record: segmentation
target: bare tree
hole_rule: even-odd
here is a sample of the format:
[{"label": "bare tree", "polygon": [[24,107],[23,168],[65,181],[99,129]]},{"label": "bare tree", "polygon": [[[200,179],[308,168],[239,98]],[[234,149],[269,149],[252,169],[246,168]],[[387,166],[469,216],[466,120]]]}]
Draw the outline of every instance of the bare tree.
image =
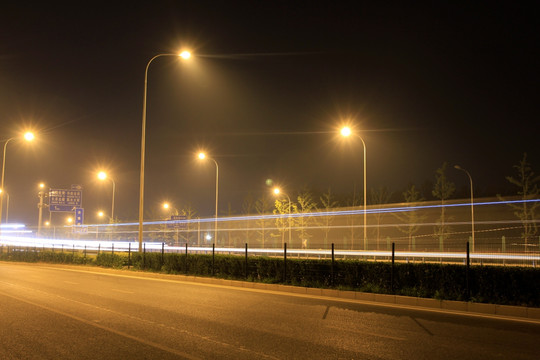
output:
[{"label": "bare tree", "polygon": [[[379,205],[388,203],[392,194],[388,190],[386,187],[382,186],[376,189],[370,188],[370,200],[371,204],[377,204]],[[376,221],[376,226],[375,230],[377,249],[379,249],[380,243],[380,224],[384,214],[384,212],[375,212],[373,215]]]},{"label": "bare tree", "polygon": [[263,195],[263,196],[255,201],[255,211],[258,216],[257,219],[257,228],[258,228],[257,232],[260,237],[261,247],[265,248],[265,243],[267,236],[268,231],[267,228],[267,220],[263,217],[268,214],[272,211],[272,205],[270,200],[267,195]]},{"label": "bare tree", "polygon": [[[419,215],[419,212],[416,210],[409,210],[402,213],[396,213],[395,215],[404,225],[397,227],[400,231],[407,235],[408,241],[408,245],[409,251],[415,249],[411,249],[413,244],[413,238],[415,234],[419,231],[420,227],[420,222],[424,220],[426,216]],[[413,206],[419,202],[424,200],[421,196],[419,190],[416,189],[415,185],[410,185],[409,187],[403,194],[404,199],[409,208]]]},{"label": "bare tree", "polygon": [[[186,216],[186,220],[189,220],[196,219],[198,215],[197,210],[196,210],[191,202],[187,202],[183,207],[181,210],[181,214],[185,216]],[[182,235],[182,237],[185,241],[189,242],[192,237],[197,238],[198,231],[197,233],[194,229],[199,225],[194,225],[193,223],[188,221],[186,229],[188,231]],[[199,244],[199,238],[195,243]],[[193,232],[194,236],[190,236]]]},{"label": "bare tree", "polygon": [[289,215],[291,211],[292,205],[289,201],[289,199],[276,199],[274,205],[275,207],[272,213],[282,215],[275,218],[276,227],[280,234],[275,236],[281,236],[281,246],[283,246],[285,242],[285,233],[289,231],[290,232],[291,223]]},{"label": "bare tree", "polygon": [[445,212],[445,202],[451,197],[455,190],[455,184],[449,181],[446,176],[447,162],[444,162],[440,168],[436,170],[436,182],[433,189],[432,194],[434,197],[441,200],[441,215],[439,219],[438,225],[435,229],[435,236],[439,239],[440,245],[440,250],[442,251],[444,247],[444,240],[449,237],[449,234],[451,230],[449,226],[446,224],[447,218]]},{"label": "bare tree", "polygon": [[[335,199],[329,187],[328,191],[320,196],[320,201],[324,210],[328,213],[338,206],[338,202]],[[328,241],[330,229],[333,222],[336,217],[327,213],[323,218],[322,222],[324,234],[323,245],[324,249],[328,248]]]},{"label": "bare tree", "polygon": [[[517,177],[507,176],[506,178],[510,183],[518,187],[518,194],[523,202],[519,204],[508,204],[514,211],[515,216],[520,219],[523,229],[521,236],[524,241],[525,249],[527,251],[531,240],[538,232],[536,220],[536,211],[539,205],[539,202],[529,202],[526,200],[538,199],[539,195],[539,191],[538,184],[540,180],[540,176],[536,176],[532,170],[531,165],[527,160],[527,155],[525,152],[522,159],[519,164],[513,166],[517,173]],[[497,196],[501,199],[504,200],[500,195]]]},{"label": "bare tree", "polygon": [[[308,231],[308,227],[315,222],[315,218],[310,215],[304,215],[293,218],[297,226],[297,230],[300,240],[300,244],[302,248],[308,248],[308,242],[312,235]],[[307,214],[313,212],[317,207],[317,205],[313,198],[312,194],[307,190],[305,190],[297,196],[297,203],[292,204],[294,213],[300,213]]]}]

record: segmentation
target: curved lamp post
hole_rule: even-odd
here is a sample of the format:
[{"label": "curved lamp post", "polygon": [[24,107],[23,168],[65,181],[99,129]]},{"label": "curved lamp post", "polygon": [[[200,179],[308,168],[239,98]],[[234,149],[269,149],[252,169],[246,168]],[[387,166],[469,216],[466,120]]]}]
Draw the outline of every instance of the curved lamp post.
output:
[{"label": "curved lamp post", "polygon": [[111,223],[114,223],[114,218],[115,198],[115,189],[116,187],[115,182],[112,177],[108,177],[106,173],[102,171],[100,171],[97,176],[98,178],[99,179],[103,181],[108,178],[112,183],[112,196],[111,215]]},{"label": "curved lamp post", "polygon": [[[366,169],[366,146],[364,141],[361,137],[357,135],[360,139],[363,145],[363,191],[364,205],[363,203],[364,211],[364,250],[367,250],[367,192]],[[340,132],[343,137],[348,137],[352,134],[352,130],[347,126],[342,128]],[[353,239],[351,239],[351,248],[353,248]]]},{"label": "curved lamp post", "polygon": [[216,179],[215,200],[215,213],[214,240],[217,244],[217,235],[218,227],[217,223],[218,219],[218,206],[219,174],[219,169],[218,164],[216,160],[212,158],[208,158],[204,152],[200,152],[197,157],[201,160],[203,160],[207,158],[212,161],[213,161],[216,167]]},{"label": "curved lamp post", "polygon": [[[281,191],[280,188],[276,187],[273,190],[273,192],[276,196],[281,194],[286,196],[288,200],[288,210],[289,216],[288,220],[289,224],[289,247],[291,244],[291,201],[289,195]],[[281,245],[284,246],[284,244]]]},{"label": "curved lamp post", "polygon": [[465,172],[467,175],[469,179],[470,183],[470,190],[471,212],[471,236],[472,244],[471,251],[474,252],[475,250],[475,237],[474,216],[474,204],[473,187],[473,183],[472,178],[470,174],[467,170],[463,168],[458,165],[455,165],[454,168]]},{"label": "curved lamp post", "polygon": [[147,95],[147,86],[148,70],[150,65],[156,58],[166,56],[179,56],[184,59],[188,59],[192,56],[188,51],[184,51],[179,54],[160,54],[153,57],[147,63],[145,71],[144,84],[143,109],[142,116],[141,150],[140,171],[140,181],[139,204],[139,225],[138,234],[139,248],[139,252],[142,252],[143,244],[143,226],[144,204],[144,182],[145,148],[146,119]]},{"label": "curved lamp post", "polygon": [[[2,171],[0,189],[4,189],[5,163],[6,165],[6,152],[8,143],[12,140],[17,139],[16,137],[14,137],[7,139],[4,144],[3,153]],[[32,141],[35,137],[33,133],[31,132],[26,132],[23,137],[25,141]],[[0,192],[0,226],[2,222],[3,195],[3,192]]]}]

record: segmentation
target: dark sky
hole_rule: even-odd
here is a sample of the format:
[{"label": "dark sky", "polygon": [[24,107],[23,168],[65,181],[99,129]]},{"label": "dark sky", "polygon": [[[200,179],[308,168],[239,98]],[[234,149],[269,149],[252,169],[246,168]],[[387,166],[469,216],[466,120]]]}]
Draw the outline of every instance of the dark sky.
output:
[{"label": "dark sky", "polygon": [[[12,140],[7,147],[5,187],[10,196],[9,220],[35,224],[37,220],[37,184],[42,180],[51,188],[69,188],[71,184],[83,184],[86,222],[94,222],[97,209],[110,210],[111,187],[96,180],[97,169],[105,168],[116,181],[116,215],[123,220],[136,220],[138,208],[141,121],[145,66],[154,55],[189,49],[196,55],[187,62],[173,57],[160,57],[150,65],[148,85],[146,180],[145,208],[156,215],[165,198],[179,207],[189,200],[204,218],[213,214],[215,166],[195,160],[195,153],[203,147],[219,163],[220,209],[224,212],[229,202],[238,214],[244,197],[251,192],[257,198],[269,189],[263,184],[270,177],[293,196],[304,187],[346,194],[362,188],[362,146],[359,138],[347,144],[335,136],[338,127],[345,122],[353,124],[367,144],[367,188],[385,186],[399,194],[411,182],[419,185],[434,178],[435,170],[446,161],[451,165],[447,175],[461,189],[468,189],[467,175],[452,168],[457,163],[471,172],[478,196],[491,196],[509,189],[505,176],[511,174],[525,151],[535,170],[540,162],[537,125],[539,117],[539,49],[538,9],[514,2],[466,2],[450,5],[417,6],[354,2],[224,1],[154,1],[150,2],[73,3],[72,8],[50,2],[3,4],[0,14],[0,139],[8,139],[26,128],[37,129],[38,139],[32,145]],[[66,216],[56,215],[57,223]]]}]

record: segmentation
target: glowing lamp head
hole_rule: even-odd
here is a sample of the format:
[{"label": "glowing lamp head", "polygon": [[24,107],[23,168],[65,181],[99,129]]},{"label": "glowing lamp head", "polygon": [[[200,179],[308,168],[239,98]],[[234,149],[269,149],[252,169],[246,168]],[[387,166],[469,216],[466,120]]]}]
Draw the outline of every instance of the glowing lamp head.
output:
[{"label": "glowing lamp head", "polygon": [[99,211],[98,213],[98,217],[103,217],[104,216],[104,212],[103,211]]},{"label": "glowing lamp head", "polygon": [[45,185],[44,183],[40,183],[39,186],[40,189],[42,189],[46,186]]},{"label": "glowing lamp head", "polygon": [[281,191],[280,190],[280,189],[276,187],[276,188],[273,189],[273,193],[276,195],[279,195]]},{"label": "glowing lamp head", "polygon": [[107,178],[107,174],[105,172],[101,171],[100,171],[97,176],[99,176],[97,177],[101,180],[105,180]]},{"label": "glowing lamp head", "polygon": [[170,206],[169,203],[164,203],[163,206],[164,209],[169,209]]},{"label": "glowing lamp head", "polygon": [[73,218],[72,217],[68,217],[67,219],[67,223],[71,224],[73,222]]},{"label": "glowing lamp head", "polygon": [[198,154],[198,158],[202,160],[206,158],[206,157],[205,153],[201,152]]},{"label": "glowing lamp head", "polygon": [[46,226],[50,226],[50,222],[49,221],[45,221],[44,225]]},{"label": "glowing lamp head", "polygon": [[24,138],[26,141],[30,141],[34,140],[35,137],[33,133],[31,132],[27,132],[24,134]]},{"label": "glowing lamp head", "polygon": [[188,51],[183,51],[178,55],[184,59],[189,59],[191,57],[191,53]]},{"label": "glowing lamp head", "polygon": [[350,128],[346,126],[347,127],[343,127],[340,132],[343,137],[347,137],[351,135],[352,132]]}]

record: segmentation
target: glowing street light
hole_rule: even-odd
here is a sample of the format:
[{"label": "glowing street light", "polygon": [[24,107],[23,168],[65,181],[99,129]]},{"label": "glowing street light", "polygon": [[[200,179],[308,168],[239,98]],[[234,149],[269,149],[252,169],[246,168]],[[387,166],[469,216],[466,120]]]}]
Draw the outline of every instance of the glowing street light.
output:
[{"label": "glowing street light", "polygon": [[[17,137],[13,137],[8,139],[7,139],[4,144],[3,152],[2,173],[1,178],[0,189],[4,189],[5,166],[6,162],[6,152],[8,143],[12,140],[17,139]],[[35,136],[32,132],[27,132],[23,135],[23,139],[30,142],[30,141],[34,140]],[[0,192],[0,225],[2,221],[3,196],[3,194],[4,193]]]},{"label": "glowing street light", "polygon": [[[209,160],[213,161],[216,167],[216,180],[215,201],[215,215],[214,238],[217,243],[217,231],[218,223],[217,225],[218,217],[218,200],[219,178],[219,169],[218,164],[216,160],[212,158],[208,158]],[[201,151],[198,155],[198,159],[203,160],[207,158],[206,153],[202,152]]]},{"label": "glowing street light", "polygon": [[475,250],[475,237],[474,216],[474,204],[473,187],[473,183],[472,178],[469,172],[458,165],[455,165],[454,168],[465,172],[466,173],[468,177],[470,182],[471,212],[471,227],[472,225],[471,234],[472,246],[471,251],[474,252]]},{"label": "glowing street light", "polygon": [[73,218],[72,217],[68,217],[66,220],[67,223],[69,224],[73,223]]},{"label": "glowing street light", "polygon": [[35,137],[35,135],[31,132],[26,132],[24,135],[24,139],[27,141],[33,141]]},{"label": "glowing street light", "polygon": [[[273,190],[274,195],[278,196],[281,194],[282,194],[287,197],[288,201],[288,210],[289,216],[288,220],[289,226],[289,245],[291,245],[291,202],[290,198],[288,194],[282,192],[280,188],[276,187]],[[284,246],[284,244],[281,245]]]},{"label": "glowing street light", "polygon": [[104,212],[102,211],[98,211],[97,215],[99,218],[103,218],[104,216]]},{"label": "glowing street light", "polygon": [[141,145],[140,177],[139,206],[139,227],[138,232],[139,248],[139,252],[142,252],[143,248],[143,226],[144,204],[144,185],[145,153],[145,138],[146,128],[147,88],[148,70],[150,65],[156,58],[166,56],[177,56],[188,60],[191,56],[189,51],[184,51],[179,54],[160,54],[153,57],[149,60],[146,66],[144,80],[144,90],[143,103],[142,122]]},{"label": "glowing street light", "polygon": [[114,216],[115,196],[115,189],[116,187],[115,182],[112,178],[107,176],[107,175],[104,171],[100,171],[97,176],[98,178],[99,179],[103,181],[108,178],[111,180],[113,186],[112,189],[112,196],[111,215],[111,223],[114,223]]},{"label": "glowing street light", "polygon": [[[366,170],[366,146],[364,141],[361,137],[357,135],[360,139],[363,145],[363,156],[364,154],[363,163],[363,184],[364,216],[364,250],[367,250],[367,193]],[[347,125],[340,130],[340,132],[343,137],[348,137],[352,135],[352,131]],[[353,248],[353,243],[354,239],[351,238],[351,248]]]},{"label": "glowing street light", "polygon": [[168,210],[170,206],[169,203],[163,203],[163,208],[166,210]]},{"label": "glowing street light", "polygon": [[350,128],[346,126],[342,128],[340,132],[343,137],[347,137],[351,135],[352,132]]}]

